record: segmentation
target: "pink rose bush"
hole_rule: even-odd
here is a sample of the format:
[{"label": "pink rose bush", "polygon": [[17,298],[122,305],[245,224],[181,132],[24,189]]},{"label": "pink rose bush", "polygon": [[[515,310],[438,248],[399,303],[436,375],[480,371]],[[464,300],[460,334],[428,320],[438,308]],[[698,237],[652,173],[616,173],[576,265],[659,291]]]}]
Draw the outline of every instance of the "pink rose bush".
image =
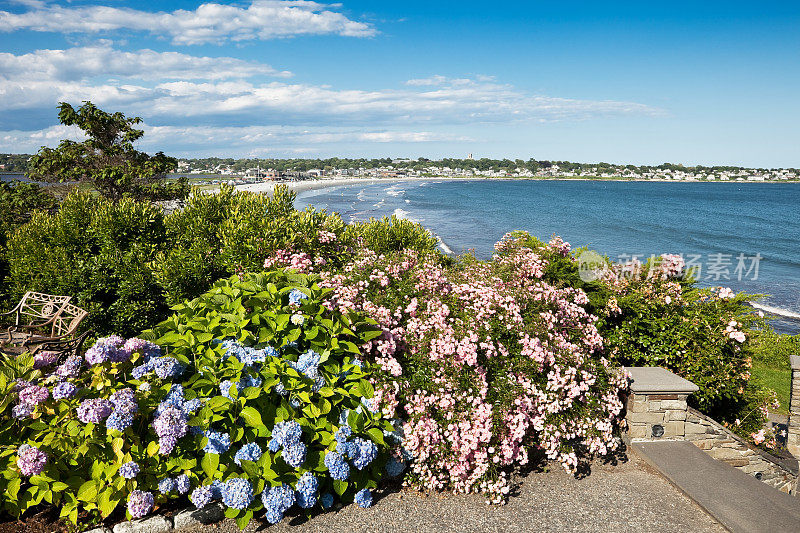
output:
[{"label": "pink rose bush", "polygon": [[483,492],[492,503],[503,503],[511,488],[511,474],[545,457],[574,472],[593,457],[611,454],[619,445],[617,431],[623,422],[620,394],[627,386],[626,377],[603,356],[603,340],[597,328],[597,318],[587,311],[588,298],[583,290],[551,284],[542,278],[551,259],[569,254],[568,245],[560,240],[536,249],[526,245],[526,238],[509,235],[497,244],[494,260],[483,262],[467,257],[454,267],[443,266],[437,257],[407,250],[384,256],[365,249],[340,271],[321,270],[322,285],[333,290],[327,304],[332,309],[362,311],[378,322],[384,332],[362,348],[381,370],[374,379],[375,397],[382,415],[400,419],[402,439],[395,452],[397,459],[410,461],[406,483],[422,490],[451,490],[458,493]]}]

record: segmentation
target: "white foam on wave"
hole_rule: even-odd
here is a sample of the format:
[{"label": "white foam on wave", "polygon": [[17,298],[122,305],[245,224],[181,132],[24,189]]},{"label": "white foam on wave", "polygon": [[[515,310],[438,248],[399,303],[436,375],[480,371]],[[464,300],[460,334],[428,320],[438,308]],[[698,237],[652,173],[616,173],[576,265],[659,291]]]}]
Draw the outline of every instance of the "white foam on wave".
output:
[{"label": "white foam on wave", "polygon": [[393,185],[385,190],[384,192],[388,195],[394,197],[396,197],[400,196],[405,193],[405,189],[400,189],[397,185]]},{"label": "white foam on wave", "polygon": [[410,204],[411,201],[409,199],[405,199],[405,203],[408,204]]},{"label": "white foam on wave", "polygon": [[373,207],[379,208],[383,206],[385,202],[385,199],[381,199],[380,201],[374,204],[373,203]]},{"label": "white foam on wave", "polygon": [[367,198],[365,189],[361,189],[357,195],[356,199],[357,198],[360,201],[365,201]]},{"label": "white foam on wave", "polygon": [[767,313],[782,317],[800,320],[800,313],[776,307],[758,303],[750,302],[753,307]]},{"label": "white foam on wave", "polygon": [[439,235],[433,234],[436,238],[437,239],[439,244],[439,248],[445,253],[449,255],[451,255],[454,253],[452,249],[443,241]]},{"label": "white foam on wave", "polygon": [[393,215],[400,219],[408,219],[408,216],[409,212],[399,208],[396,208],[393,213]]}]

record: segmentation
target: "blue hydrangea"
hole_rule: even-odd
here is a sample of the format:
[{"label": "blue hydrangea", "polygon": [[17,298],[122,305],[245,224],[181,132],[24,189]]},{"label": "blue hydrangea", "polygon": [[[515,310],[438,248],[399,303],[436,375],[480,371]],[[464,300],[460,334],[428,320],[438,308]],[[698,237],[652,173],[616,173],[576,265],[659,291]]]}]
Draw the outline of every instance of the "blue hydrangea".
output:
[{"label": "blue hydrangea", "polygon": [[275,386],[275,392],[282,396],[287,396],[288,392],[282,382],[278,382]]},{"label": "blue hydrangea", "polygon": [[133,413],[126,411],[115,409],[109,417],[105,421],[107,428],[121,432],[133,425],[134,419]]},{"label": "blue hydrangea", "polygon": [[244,365],[248,366],[252,366],[257,364],[266,361],[267,354],[262,350],[249,347],[245,347],[238,358]]},{"label": "blue hydrangea", "polygon": [[229,380],[225,380],[220,383],[220,394],[226,398],[233,400],[234,398],[231,394],[231,389],[235,389],[237,397],[239,393],[241,385],[237,382],[234,382]]},{"label": "blue hydrangea", "polygon": [[301,301],[302,301],[308,298],[308,296],[300,290],[295,288],[289,294],[289,305],[299,305]]},{"label": "blue hydrangea", "polygon": [[259,387],[264,381],[259,377],[247,374],[242,376],[240,384],[244,387]]},{"label": "blue hydrangea", "polygon": [[270,452],[275,453],[279,451],[281,446],[280,442],[275,438],[274,437],[269,440],[268,444],[268,448]]},{"label": "blue hydrangea", "polygon": [[285,446],[289,444],[299,442],[302,435],[302,428],[296,421],[291,420],[289,421],[279,422],[274,427],[272,433],[272,438],[276,439],[280,446]]},{"label": "blue hydrangea", "polygon": [[282,456],[286,463],[295,468],[299,468],[305,461],[307,450],[306,446],[302,443],[294,442],[284,446]]},{"label": "blue hydrangea", "polygon": [[220,499],[222,496],[222,492],[223,482],[217,479],[215,479],[210,486],[211,491],[213,499]]},{"label": "blue hydrangea", "polygon": [[354,459],[357,455],[359,450],[357,444],[352,442],[342,441],[337,443],[336,450],[339,454],[348,459]]},{"label": "blue hydrangea", "polygon": [[218,432],[208,430],[204,432],[204,436],[208,438],[208,442],[204,448],[204,452],[208,453],[221,454],[225,452],[230,448],[231,442],[230,435],[226,433]]},{"label": "blue hydrangea", "polygon": [[119,469],[119,473],[123,478],[128,479],[134,479],[140,472],[140,466],[135,462],[131,461],[122,465]]},{"label": "blue hydrangea", "polygon": [[391,457],[385,466],[385,471],[389,477],[397,477],[402,474],[406,467],[405,463],[396,459],[395,457]]},{"label": "blue hydrangea", "polygon": [[145,376],[154,370],[154,359],[144,363],[133,368],[131,372],[134,379],[141,380]]},{"label": "blue hydrangea", "polygon": [[271,523],[276,523],[282,520],[284,514],[295,502],[295,492],[287,483],[280,486],[272,487],[262,492],[262,503],[266,511],[265,518]]},{"label": "blue hydrangea", "polygon": [[181,494],[185,494],[190,490],[191,486],[191,481],[188,475],[184,474],[180,474],[176,479],[176,490]]},{"label": "blue hydrangea", "polygon": [[168,494],[176,489],[176,482],[174,478],[166,477],[161,480],[158,484],[158,489],[161,494]]},{"label": "blue hydrangea", "polygon": [[221,493],[223,503],[230,508],[239,509],[243,509],[247,508],[254,498],[252,485],[247,480],[239,478],[232,478],[222,484]]},{"label": "blue hydrangea", "polygon": [[299,399],[294,398],[289,401],[291,407],[293,407],[295,409],[300,409],[301,405],[301,403],[299,400]]},{"label": "blue hydrangea", "polygon": [[303,508],[311,508],[316,504],[318,496],[317,497],[317,492],[319,485],[318,479],[310,472],[305,472],[298,481],[295,488],[296,492],[296,500],[298,505]]},{"label": "blue hydrangea", "polygon": [[321,356],[312,350],[310,350],[299,356],[295,367],[299,372],[304,373],[313,368],[315,372],[319,363]]},{"label": "blue hydrangea", "polygon": [[268,357],[280,357],[280,354],[278,350],[270,346],[268,346],[263,349],[264,354]]},{"label": "blue hydrangea", "polygon": [[155,372],[158,377],[162,379],[167,379],[181,375],[185,368],[175,358],[169,357],[160,357],[152,360]]},{"label": "blue hydrangea", "polygon": [[336,441],[340,443],[345,441],[352,436],[352,429],[347,425],[342,425],[336,432],[334,437]]},{"label": "blue hydrangea", "polygon": [[184,402],[183,407],[183,411],[188,414],[193,414],[199,409],[203,406],[203,400],[199,398],[197,398]]},{"label": "blue hydrangea", "polygon": [[196,508],[201,509],[208,505],[213,498],[213,492],[211,486],[200,486],[193,490],[190,496],[190,499],[192,503]]},{"label": "blue hydrangea", "polygon": [[259,460],[262,454],[262,450],[257,443],[248,443],[238,450],[234,456],[234,460],[237,465],[241,466],[241,460],[253,461],[254,462]]},{"label": "blue hydrangea", "polygon": [[359,470],[363,470],[367,466],[374,460],[377,455],[378,450],[376,445],[371,441],[357,437],[353,442],[357,450],[354,454],[350,456],[354,466]]},{"label": "blue hydrangea", "polygon": [[334,498],[332,494],[330,493],[324,493],[320,498],[321,506],[322,504],[323,509],[328,509],[332,506],[334,502]]},{"label": "blue hydrangea", "polygon": [[350,471],[350,467],[343,457],[338,453],[334,451],[329,451],[324,458],[324,463],[333,478],[337,480],[345,480],[349,477]]},{"label": "blue hydrangea", "polygon": [[312,392],[318,392],[326,383],[324,376],[320,375],[315,379],[315,383],[312,387]]},{"label": "blue hydrangea", "polygon": [[365,488],[356,493],[354,500],[357,505],[362,508],[367,508],[371,506],[373,502],[372,497],[371,491]]}]

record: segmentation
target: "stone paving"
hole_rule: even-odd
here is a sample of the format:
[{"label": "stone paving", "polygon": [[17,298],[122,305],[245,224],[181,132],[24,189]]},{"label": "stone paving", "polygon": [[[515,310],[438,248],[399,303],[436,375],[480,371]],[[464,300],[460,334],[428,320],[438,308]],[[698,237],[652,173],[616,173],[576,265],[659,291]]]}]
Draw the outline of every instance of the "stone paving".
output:
[{"label": "stone paving", "polygon": [[[506,506],[487,506],[482,498],[474,495],[442,495],[424,496],[405,491],[388,494],[379,499],[373,507],[365,510],[351,505],[334,512],[318,515],[309,520],[290,516],[274,527],[255,521],[245,530],[250,533],[258,531],[289,533],[332,532],[492,532],[496,531],[577,532],[596,531],[628,533],[633,532],[725,532],[724,528],[675,488],[663,477],[633,454],[629,454],[629,461],[616,466],[596,465],[591,474],[583,479],[576,479],[561,470],[530,474],[523,480],[518,495],[512,497]],[[225,520],[216,524],[185,527],[179,530],[186,533],[234,533],[238,531],[232,520]]]}]

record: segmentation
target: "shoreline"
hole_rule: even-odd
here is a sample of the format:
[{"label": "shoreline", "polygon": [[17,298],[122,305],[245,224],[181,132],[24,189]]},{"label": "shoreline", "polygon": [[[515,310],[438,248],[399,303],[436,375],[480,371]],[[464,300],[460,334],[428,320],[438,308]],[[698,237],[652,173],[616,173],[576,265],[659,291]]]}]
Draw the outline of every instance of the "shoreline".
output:
[{"label": "shoreline", "polygon": [[508,177],[486,177],[474,176],[452,177],[441,176],[437,177],[398,177],[376,178],[344,178],[320,179],[285,182],[267,182],[236,185],[236,190],[251,192],[263,192],[271,194],[276,185],[287,185],[289,189],[297,193],[333,187],[359,185],[372,185],[380,183],[411,182],[418,182],[434,180],[439,181],[550,181],[613,182],[662,183],[708,183],[731,184],[780,184],[791,183],[800,184],[800,181],[714,181],[649,179],[595,178],[524,177],[520,178]]}]

